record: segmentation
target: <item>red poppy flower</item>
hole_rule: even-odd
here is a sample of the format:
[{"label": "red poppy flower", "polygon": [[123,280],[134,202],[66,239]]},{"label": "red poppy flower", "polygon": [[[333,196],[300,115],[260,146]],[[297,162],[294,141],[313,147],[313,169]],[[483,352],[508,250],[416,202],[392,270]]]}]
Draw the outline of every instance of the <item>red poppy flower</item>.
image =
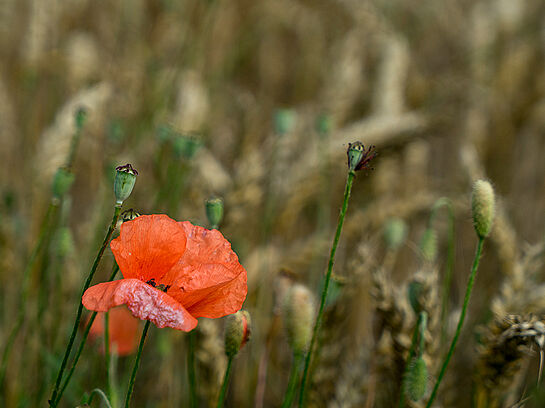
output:
[{"label": "red poppy flower", "polygon": [[98,284],[88,289],[81,300],[87,309],[102,312],[125,303],[134,316],[151,321],[160,328],[167,327],[185,331],[190,331],[197,326],[197,317],[217,318],[234,313],[241,308],[247,293],[247,275],[245,269],[239,264],[237,255],[232,251],[230,244],[219,231],[206,229],[187,222],[177,222],[164,215],[148,215],[123,223],[119,237],[112,241],[110,246],[125,279]]},{"label": "red poppy flower", "polygon": [[[116,350],[116,353],[121,356],[132,354],[136,350],[139,335],[138,324],[139,320],[132,316],[131,312],[125,307],[117,307],[109,310],[109,341],[111,350]],[[104,333],[104,319],[105,313],[98,313],[95,320],[92,325],[89,334],[90,339],[102,338]]]}]

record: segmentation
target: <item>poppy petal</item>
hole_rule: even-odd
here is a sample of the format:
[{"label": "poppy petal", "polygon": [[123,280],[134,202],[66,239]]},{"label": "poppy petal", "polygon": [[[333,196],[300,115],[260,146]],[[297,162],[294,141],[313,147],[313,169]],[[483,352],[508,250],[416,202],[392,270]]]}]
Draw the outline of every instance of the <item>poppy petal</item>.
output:
[{"label": "poppy petal", "polygon": [[[139,326],[139,322],[125,306],[113,308],[109,310],[109,338],[111,350],[120,356],[125,356],[133,353],[136,349],[138,345],[139,335],[138,330]],[[89,333],[89,338],[92,339],[102,338],[104,331],[105,312],[98,313]],[[101,349],[104,353],[104,348]]]},{"label": "poppy petal", "polygon": [[135,278],[146,282],[153,279],[157,282],[177,263],[184,253],[186,248],[186,235],[184,229],[175,221],[164,215],[145,215],[122,224],[120,236],[112,241],[110,245],[124,278]]},{"label": "poppy petal", "polygon": [[124,279],[115,281],[102,283],[93,286],[84,293],[82,300],[83,304],[87,309],[99,312],[104,312],[115,306],[126,304],[134,316],[144,320],[151,320],[158,328],[169,327],[184,331],[190,331],[196,327],[197,321],[184,307],[168,294],[157,289],[137,279]]}]

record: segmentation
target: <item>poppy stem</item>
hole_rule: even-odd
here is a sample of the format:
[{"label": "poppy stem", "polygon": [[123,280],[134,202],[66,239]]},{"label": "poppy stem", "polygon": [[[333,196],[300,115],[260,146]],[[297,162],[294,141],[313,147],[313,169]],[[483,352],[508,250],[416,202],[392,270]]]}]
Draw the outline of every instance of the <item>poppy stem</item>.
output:
[{"label": "poppy stem", "polygon": [[292,364],[290,376],[286,393],[282,406],[282,408],[291,408],[296,392],[296,387],[299,377],[300,365],[304,358],[304,354],[300,353],[294,353],[293,362]]},{"label": "poppy stem", "polygon": [[196,377],[195,368],[195,343],[196,329],[194,329],[188,333],[188,346],[187,365],[189,385],[190,390],[189,394],[190,402],[190,407],[193,408],[197,407]]},{"label": "poppy stem", "polygon": [[418,316],[417,322],[415,326],[412,339],[411,344],[405,366],[404,375],[402,381],[398,406],[400,408],[405,408],[405,393],[407,384],[406,383],[406,378],[409,371],[409,366],[412,360],[416,354],[416,348],[418,340],[420,341],[420,345],[419,352],[420,356],[423,353],[424,343],[423,333],[421,327],[423,324],[423,320],[426,319],[426,312],[422,311]]},{"label": "poppy stem", "polygon": [[107,246],[116,227],[121,210],[121,206],[116,204],[112,220],[102,245],[97,254],[87,279],[83,287],[79,300],[79,304],[76,317],[67,348],[61,364],[52,395],[49,401],[51,407],[56,407],[59,401],[58,392],[62,379],[75,339],[83,310],[83,306],[81,299],[84,293],[89,287],[102,257]]},{"label": "poppy stem", "polygon": [[317,315],[309,348],[306,355],[304,368],[299,397],[299,407],[301,408],[305,406],[305,397],[306,385],[309,379],[309,371],[313,348],[317,338],[321,323],[323,313],[325,306],[329,284],[330,282],[336,251],[340,237],[349,200],[355,174],[354,170],[349,170],[346,183],[343,202],[338,219],[338,223],[329,258],[328,267],[325,278],[321,298],[319,310]]},{"label": "poppy stem", "polygon": [[138,349],[134,366],[129,383],[125,403],[125,408],[129,408],[131,396],[133,391],[136,375],[140,362],[142,352],[145,341],[149,327],[151,322],[148,320],[145,325],[142,334],[140,342]]},{"label": "poppy stem", "polygon": [[[85,329],[73,362],[69,372],[68,373],[58,394],[56,404],[58,404],[74,372],[80,357],[89,334],[90,330],[98,312],[93,312]],[[116,275],[119,270],[117,263],[115,263],[113,268],[112,273],[108,281],[112,281]]]},{"label": "poppy stem", "polygon": [[102,399],[107,408],[112,408],[112,406],[108,398],[102,390],[98,388],[92,390],[90,394],[86,404],[90,405],[92,401],[95,394],[99,395]]},{"label": "poppy stem", "polygon": [[218,400],[217,407],[217,408],[221,408],[224,406],[224,402],[228,384],[234,356],[232,356],[228,358],[228,360],[227,365],[223,381]]},{"label": "poppy stem", "polygon": [[438,377],[429,400],[425,408],[430,408],[437,394],[439,386],[447,369],[449,362],[454,352],[458,339],[460,335],[462,326],[464,322],[469,302],[470,297],[479,263],[482,252],[484,237],[480,237],[478,243],[476,252],[465,295],[462,309],[458,324],[453,338],[450,347],[441,367]]},{"label": "poppy stem", "polygon": [[110,344],[109,321],[109,312],[104,313],[104,346],[105,354],[106,376],[106,390],[108,398],[110,399],[112,398],[112,394],[110,378],[110,367],[111,363],[110,354]]}]

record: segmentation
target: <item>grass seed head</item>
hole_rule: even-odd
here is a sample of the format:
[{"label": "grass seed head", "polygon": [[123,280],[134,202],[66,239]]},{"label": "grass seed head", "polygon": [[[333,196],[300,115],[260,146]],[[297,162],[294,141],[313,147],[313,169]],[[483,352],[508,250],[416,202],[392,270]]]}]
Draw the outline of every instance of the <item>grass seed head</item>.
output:
[{"label": "grass seed head", "polygon": [[475,230],[479,238],[483,238],[487,237],[491,229],[495,210],[495,198],[494,191],[490,183],[485,180],[478,180],[473,184],[472,203],[472,213]]},{"label": "grass seed head", "polygon": [[298,284],[294,284],[287,292],[284,300],[283,311],[283,315],[284,325],[290,346],[295,353],[303,353],[307,351],[311,337],[315,311],[314,301],[312,293],[305,286]]}]

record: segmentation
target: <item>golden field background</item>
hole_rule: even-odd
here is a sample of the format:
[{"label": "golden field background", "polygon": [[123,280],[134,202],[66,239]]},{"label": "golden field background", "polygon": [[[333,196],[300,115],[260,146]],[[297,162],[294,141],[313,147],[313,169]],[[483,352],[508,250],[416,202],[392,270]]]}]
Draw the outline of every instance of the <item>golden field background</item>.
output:
[{"label": "golden field background", "polygon": [[[472,180],[484,177],[493,182],[499,202],[495,226],[486,244],[462,337],[437,400],[437,407],[480,407],[544,406],[536,389],[539,355],[538,345],[526,340],[545,335],[534,331],[521,340],[513,315],[529,326],[544,320],[545,142],[545,3],[538,0],[439,1],[381,0],[296,1],[276,0],[143,1],[139,0],[1,0],[0,9],[0,343],[2,351],[19,306],[21,278],[49,201],[52,176],[65,159],[74,129],[74,113],[82,106],[89,113],[74,163],[75,182],[61,209],[62,246],[55,238],[33,271],[24,324],[10,356],[6,379],[0,393],[7,407],[45,407],[75,313],[80,289],[110,219],[114,201],[112,186],[115,166],[129,162],[140,172],[133,194],[125,205],[143,213],[166,213],[173,218],[206,225],[204,200],[215,194],[225,200],[225,218],[221,228],[248,271],[249,294],[245,306],[253,320],[252,339],[236,360],[227,403],[231,407],[280,407],[287,383],[291,356],[282,328],[278,305],[285,289],[295,280],[306,284],[318,295],[345,186],[347,144],[356,140],[375,145],[379,155],[373,162],[374,170],[357,176],[334,269],[334,295],[329,298],[309,400],[312,407],[396,407],[402,370],[415,320],[406,298],[406,284],[416,276],[429,284],[430,327],[426,337],[431,389],[444,351],[440,331],[440,284],[445,270],[448,220],[444,211],[437,215],[438,260],[425,263],[418,247],[432,208],[439,197],[451,198],[455,212],[455,265],[449,300],[449,339],[455,326],[477,240],[472,227],[469,200]],[[187,406],[184,333],[154,328],[146,345],[133,399],[134,407]],[[224,368],[222,320],[199,321],[197,355],[201,407],[214,406]],[[88,345],[61,406],[77,406],[85,392],[104,385],[103,365],[98,346]],[[385,248],[383,229],[393,216],[404,220],[410,229],[406,242],[397,252]],[[123,395],[132,357],[118,361],[119,394]],[[192,133],[202,144],[193,156],[184,150],[183,135]],[[108,249],[95,282],[107,278],[114,258]],[[295,117],[294,125],[283,130],[280,121]]]}]

